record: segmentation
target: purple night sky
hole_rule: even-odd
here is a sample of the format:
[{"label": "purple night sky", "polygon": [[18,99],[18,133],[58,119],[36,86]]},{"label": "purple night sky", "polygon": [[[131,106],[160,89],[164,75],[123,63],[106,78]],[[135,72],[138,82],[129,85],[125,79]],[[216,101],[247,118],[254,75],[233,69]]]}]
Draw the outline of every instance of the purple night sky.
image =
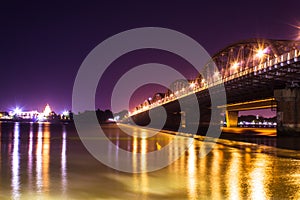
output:
[{"label": "purple night sky", "polygon": [[[292,25],[299,26],[300,20],[299,1],[260,1],[213,1],[190,3],[171,1],[156,2],[132,1],[125,2],[89,3],[85,2],[77,3],[72,2],[48,4],[39,2],[29,3],[27,1],[15,3],[6,2],[1,4],[0,18],[1,22],[1,50],[0,54],[1,76],[1,85],[0,111],[10,109],[16,106],[22,107],[27,110],[35,109],[42,110],[47,103],[57,112],[71,108],[73,84],[78,70],[83,60],[92,49],[108,37],[123,31],[134,28],[152,26],[170,28],[183,33],[195,39],[212,55],[229,44],[245,39],[258,37],[274,39],[297,39],[298,30]],[[187,63],[165,52],[143,51],[137,51],[121,57],[112,64],[99,83],[102,87],[96,93],[96,107],[102,109],[110,109],[110,96],[113,85],[121,75],[136,65],[152,62],[158,62],[169,65],[181,71],[188,78],[193,78],[195,74],[184,67]],[[142,94],[136,94],[134,102],[139,103],[145,98],[151,96],[155,92],[151,88],[145,87]],[[260,113],[270,116],[274,113],[264,111]],[[120,107],[126,107],[120,98]]]}]

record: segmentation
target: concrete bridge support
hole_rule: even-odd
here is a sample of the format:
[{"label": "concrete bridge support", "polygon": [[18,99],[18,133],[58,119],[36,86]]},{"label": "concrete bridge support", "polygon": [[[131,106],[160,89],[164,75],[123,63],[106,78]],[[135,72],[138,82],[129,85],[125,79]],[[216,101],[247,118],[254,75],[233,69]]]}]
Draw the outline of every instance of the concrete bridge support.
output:
[{"label": "concrete bridge support", "polygon": [[238,111],[226,111],[226,119],[227,127],[237,127],[238,123]]},{"label": "concrete bridge support", "polygon": [[239,111],[252,110],[263,109],[272,108],[276,108],[275,98],[269,98],[268,99],[254,100],[252,101],[242,102],[230,104],[219,106],[218,108],[222,109],[225,111],[226,117],[227,127],[237,127],[238,123],[238,117]]},{"label": "concrete bridge support", "polygon": [[274,96],[277,102],[277,135],[279,136],[290,135],[295,135],[300,136],[300,88],[293,88],[291,89],[282,89],[274,90]]}]

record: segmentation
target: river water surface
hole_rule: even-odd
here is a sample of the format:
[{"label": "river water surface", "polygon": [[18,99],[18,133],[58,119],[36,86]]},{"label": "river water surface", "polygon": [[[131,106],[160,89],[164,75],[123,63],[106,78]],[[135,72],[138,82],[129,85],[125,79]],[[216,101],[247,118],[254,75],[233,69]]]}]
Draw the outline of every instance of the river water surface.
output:
[{"label": "river water surface", "polygon": [[[9,123],[1,122],[0,187],[0,199],[261,199],[300,199],[300,167],[299,150],[287,151],[274,147],[269,147],[245,143],[235,143],[225,140],[220,140],[206,157],[200,158],[198,154],[203,142],[198,139],[162,133],[158,133],[153,138],[135,139],[125,134],[113,124],[104,126],[105,131],[120,148],[133,152],[139,152],[143,153],[158,150],[175,137],[181,137],[183,142],[190,141],[192,146],[177,160],[168,166],[157,171],[146,173],[124,173],[107,167],[90,155],[83,145],[73,125],[69,124],[25,123]],[[146,134],[153,130],[132,127],[125,125],[120,125],[139,133]],[[185,147],[179,142],[170,154],[174,155]],[[135,165],[144,165],[144,162],[136,162]]]}]

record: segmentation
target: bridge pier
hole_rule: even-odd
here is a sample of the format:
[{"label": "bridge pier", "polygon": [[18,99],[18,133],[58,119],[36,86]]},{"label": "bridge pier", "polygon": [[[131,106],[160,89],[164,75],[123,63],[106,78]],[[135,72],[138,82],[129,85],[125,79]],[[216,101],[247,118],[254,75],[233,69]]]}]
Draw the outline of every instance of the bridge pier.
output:
[{"label": "bridge pier", "polygon": [[226,111],[226,121],[227,127],[237,127],[238,123],[238,111]]},{"label": "bridge pier", "polygon": [[282,89],[274,90],[274,96],[277,102],[277,135],[280,136],[289,135],[300,136],[300,88],[294,88],[290,89]]}]

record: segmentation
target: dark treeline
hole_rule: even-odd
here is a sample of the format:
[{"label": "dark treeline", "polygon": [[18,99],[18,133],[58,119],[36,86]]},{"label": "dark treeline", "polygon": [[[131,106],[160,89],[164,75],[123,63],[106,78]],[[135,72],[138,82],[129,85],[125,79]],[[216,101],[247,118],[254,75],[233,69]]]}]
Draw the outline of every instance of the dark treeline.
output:
[{"label": "dark treeline", "polygon": [[114,118],[112,111],[107,109],[108,110],[103,111],[103,110],[98,109],[95,111],[86,111],[82,113],[79,113],[78,116],[80,116],[80,119],[85,121],[91,119],[91,117],[95,115],[95,113],[97,118],[99,122],[99,123],[103,123],[112,122]]},{"label": "dark treeline", "polygon": [[111,110],[107,110],[103,111],[99,109],[96,110],[96,115],[99,122],[101,123],[109,121],[109,119],[114,119],[114,118],[113,114]]},{"label": "dark treeline", "polygon": [[266,118],[261,116],[258,116],[258,117],[254,115],[243,115],[239,117],[238,116],[238,121],[241,122],[241,121],[252,122],[265,122],[263,121],[270,122],[276,122],[276,116],[270,118]]}]

